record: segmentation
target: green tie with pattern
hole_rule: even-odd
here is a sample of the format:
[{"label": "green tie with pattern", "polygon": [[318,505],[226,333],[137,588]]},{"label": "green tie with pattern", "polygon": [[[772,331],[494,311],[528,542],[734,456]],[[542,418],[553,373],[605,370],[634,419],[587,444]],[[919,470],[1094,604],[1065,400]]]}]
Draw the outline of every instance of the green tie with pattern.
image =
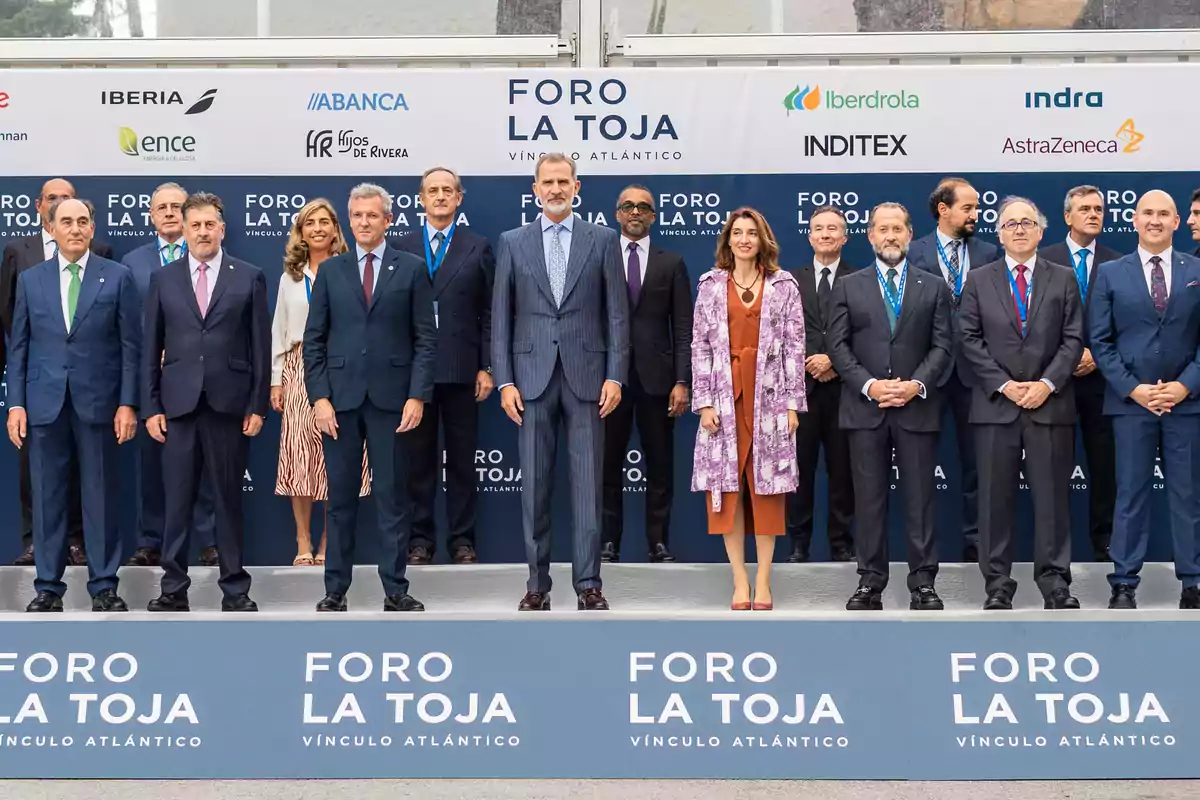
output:
[{"label": "green tie with pattern", "polygon": [[80,272],[81,266],[76,263],[70,263],[67,268],[71,275],[67,293],[68,309],[69,326],[73,325],[81,284]]},{"label": "green tie with pattern", "polygon": [[168,245],[169,251],[168,256],[171,261],[177,260],[177,253],[178,245],[175,243],[169,243]]}]

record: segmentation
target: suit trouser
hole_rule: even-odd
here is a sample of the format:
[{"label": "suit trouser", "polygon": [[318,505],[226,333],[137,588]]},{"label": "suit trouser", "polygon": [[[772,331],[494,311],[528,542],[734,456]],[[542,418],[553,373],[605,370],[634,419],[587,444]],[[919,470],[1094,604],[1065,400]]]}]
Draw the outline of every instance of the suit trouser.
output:
[{"label": "suit trouser", "polygon": [[219,585],[226,598],[249,592],[251,578],[243,566],[243,478],[247,463],[249,438],[242,433],[243,417],[214,411],[202,395],[195,410],[179,417],[168,419],[166,442],[163,449],[165,512],[162,591],[166,593],[186,592],[191,583],[187,574],[193,514],[196,507],[202,475],[207,477],[215,491],[216,541],[219,557]]},{"label": "suit trouser", "polygon": [[961,471],[962,527],[965,546],[979,545],[978,509],[978,485],[977,458],[974,432],[969,421],[972,389],[962,384],[956,368],[947,382],[940,390],[948,400],[947,404],[954,421]]},{"label": "suit trouser", "polygon": [[1055,590],[1067,588],[1071,582],[1071,523],[1069,511],[1070,479],[1074,463],[1074,425],[1045,425],[1034,422],[1028,412],[1022,411],[1014,422],[1003,424],[976,424],[975,428],[980,484],[979,514],[980,532],[980,565],[988,594],[1003,590],[1011,600],[1018,585],[1010,576],[1017,543],[1016,518],[1017,493],[1022,469],[1022,447],[1024,451],[1024,474],[1031,488],[1034,511],[1034,573],[1036,584],[1045,598]]},{"label": "suit trouser", "polygon": [[[19,497],[22,525],[22,543],[26,546],[32,543],[34,501],[32,491],[30,448],[26,447],[19,450]],[[66,499],[68,535],[70,544],[84,545],[81,503],[81,486],[79,466],[77,461],[72,460],[67,478],[68,488]]]},{"label": "suit trouser", "polygon": [[1115,566],[1108,578],[1111,586],[1120,583],[1138,586],[1150,535],[1151,511],[1150,505],[1156,457],[1160,450],[1168,500],[1169,524],[1174,550],[1175,572],[1184,587],[1200,585],[1200,494],[1196,491],[1200,477],[1200,415],[1168,413],[1160,417],[1145,413],[1112,416],[1118,461],[1116,509],[1110,551]]},{"label": "suit trouser", "polygon": [[892,448],[896,451],[904,502],[904,523],[909,571],[907,584],[910,591],[924,585],[933,585],[938,571],[938,563],[934,535],[934,478],[938,432],[913,432],[901,428],[893,414],[888,414],[878,428],[848,431],[851,454],[855,502],[856,538],[860,585],[882,591],[888,583],[889,569],[887,508],[892,480]]},{"label": "suit trouser", "polygon": [[1098,371],[1075,381],[1075,396],[1087,466],[1089,490],[1089,535],[1094,555],[1099,556],[1107,551],[1112,533],[1116,493],[1116,476],[1115,443],[1111,418],[1103,414],[1104,394],[1104,380]]},{"label": "suit trouser", "polygon": [[407,595],[410,584],[405,574],[413,514],[406,473],[412,433],[398,434],[403,412],[381,410],[368,399],[358,408],[336,411],[338,439],[321,435],[328,482],[327,523],[327,556],[324,576],[326,592],[345,595],[352,583],[357,523],[362,483],[362,454],[365,440],[371,473],[371,489],[380,544],[379,574],[386,596]]},{"label": "suit trouser", "polygon": [[117,442],[112,421],[94,424],[83,421],[75,411],[68,391],[58,418],[48,425],[29,425],[29,455],[33,505],[33,538],[36,566],[35,589],[62,596],[67,589],[62,577],[66,566],[68,538],[69,496],[73,488],[68,477],[74,464],[75,471],[88,477],[79,488],[81,495],[75,498],[82,510],[84,538],[88,554],[88,592],[93,596],[103,590],[117,588],[121,551],[118,519],[121,500]]},{"label": "suit trouser", "polygon": [[[153,439],[143,424],[138,426],[136,460],[139,499],[137,529],[138,533],[137,547],[162,551],[165,523],[165,502],[163,460],[164,445]],[[196,537],[201,548],[215,547],[215,497],[211,482],[203,471],[199,479],[198,500],[192,515],[192,536]]]},{"label": "suit trouser", "polygon": [[645,533],[648,546],[652,550],[655,545],[668,543],[674,479],[674,459],[673,436],[675,420],[668,413],[670,395],[658,395],[645,392],[635,370],[631,369],[630,381],[617,408],[603,421],[602,516],[602,542],[613,544],[619,554],[623,530],[624,467],[627,456],[627,449],[635,419],[645,457],[646,492],[645,497]]},{"label": "suit trouser", "polygon": [[[451,554],[457,547],[474,546],[477,502],[477,485],[475,463],[479,423],[474,384],[435,384],[432,402],[425,404],[421,424],[407,435],[409,449],[408,488],[413,502],[412,533],[408,548],[424,547],[434,554],[437,540],[436,509],[440,472],[444,472],[444,479],[448,525],[447,546]],[[444,440],[445,460],[439,459],[439,419]]]},{"label": "suit trouser", "polygon": [[524,398],[525,413],[518,435],[519,453],[522,472],[522,516],[527,561],[529,566],[528,591],[549,592],[553,586],[550,575],[551,551],[552,498],[560,421],[565,423],[569,462],[573,536],[573,584],[577,594],[588,588],[600,589],[600,550],[601,482],[604,430],[596,399],[581,399],[573,393],[563,374],[561,361],[557,361],[544,393],[535,399]]},{"label": "suit trouser", "polygon": [[797,453],[799,481],[797,490],[787,496],[787,532],[796,549],[808,555],[813,535],[816,473],[820,451],[824,446],[827,475],[828,510],[827,519],[827,534],[831,548],[852,548],[854,543],[850,529],[854,511],[854,492],[848,433],[838,426],[842,382],[836,379],[825,383],[814,381],[807,396],[808,411],[799,415],[797,434]]}]

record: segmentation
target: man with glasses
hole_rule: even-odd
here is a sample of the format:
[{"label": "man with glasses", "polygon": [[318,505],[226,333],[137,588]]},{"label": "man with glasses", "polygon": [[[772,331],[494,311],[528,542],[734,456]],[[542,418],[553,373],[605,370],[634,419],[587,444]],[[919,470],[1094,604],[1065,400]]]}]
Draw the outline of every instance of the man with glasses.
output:
[{"label": "man with glasses", "polygon": [[620,559],[623,518],[624,469],[627,447],[635,417],[645,457],[646,490],[645,527],[651,563],[674,562],[668,547],[669,522],[673,496],[673,433],[675,419],[688,409],[691,378],[692,294],[686,267],[681,256],[650,245],[649,230],[656,217],[652,194],[644,186],[627,186],[618,199],[616,216],[621,228],[620,244],[629,299],[632,351],[628,390],[615,410],[605,419],[604,438],[602,541],[601,561],[616,562]]},{"label": "man with glasses", "polygon": [[1075,412],[1073,376],[1083,348],[1083,314],[1078,285],[1071,270],[1038,257],[1037,247],[1047,222],[1033,202],[1014,196],[1001,202],[997,229],[1006,253],[1004,258],[970,272],[960,308],[961,348],[976,378],[969,412],[978,456],[979,486],[980,567],[986,582],[985,610],[1011,610],[1017,584],[1010,576],[1016,548],[1016,498],[1025,454],[1024,474],[1032,489],[1034,510],[1034,575],[1046,609],[1078,609],[1080,603],[1071,595],[1069,485],[1073,465]]}]

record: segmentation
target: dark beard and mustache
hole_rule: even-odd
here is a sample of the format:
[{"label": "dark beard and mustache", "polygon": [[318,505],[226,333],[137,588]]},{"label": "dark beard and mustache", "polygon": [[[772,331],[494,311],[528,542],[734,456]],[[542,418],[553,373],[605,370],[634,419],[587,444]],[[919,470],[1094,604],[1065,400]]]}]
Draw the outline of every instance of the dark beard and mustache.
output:
[{"label": "dark beard and mustache", "polygon": [[875,253],[879,262],[889,267],[895,267],[901,263],[906,259],[907,251],[906,247],[895,246],[893,247],[880,247],[875,249]]},{"label": "dark beard and mustache", "polygon": [[977,223],[968,229],[968,226],[964,225],[957,228],[954,234],[954,238],[964,242],[973,236],[977,227]]}]

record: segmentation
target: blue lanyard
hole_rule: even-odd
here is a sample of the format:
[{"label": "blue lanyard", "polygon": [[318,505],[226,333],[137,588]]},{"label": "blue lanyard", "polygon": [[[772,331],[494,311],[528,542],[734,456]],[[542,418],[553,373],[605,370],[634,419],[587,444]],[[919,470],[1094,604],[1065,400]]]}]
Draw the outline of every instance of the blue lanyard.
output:
[{"label": "blue lanyard", "polygon": [[1018,289],[1012,270],[1006,268],[1006,272],[1015,302],[1023,333],[1026,327],[1027,315],[1027,309],[1033,286],[1033,277],[1031,273],[1027,283],[1026,292],[1023,298]]},{"label": "blue lanyard", "polygon": [[1088,281],[1087,267],[1084,254],[1091,255],[1087,249],[1081,249],[1075,252],[1076,261],[1075,268],[1077,280],[1081,294],[1081,301],[1086,305],[1088,290],[1089,290]]},{"label": "blue lanyard", "polygon": [[[160,258],[162,266],[165,266],[172,261],[165,251],[171,246],[168,242],[166,245],[160,248]],[[178,257],[186,256],[187,252],[186,242],[180,246],[180,254]]]},{"label": "blue lanyard", "polygon": [[311,304],[311,281],[309,277],[305,274],[304,279],[306,294],[307,301]]},{"label": "blue lanyard", "polygon": [[899,291],[897,292],[885,278],[877,263],[876,262],[877,278],[884,291],[887,301],[891,307],[896,318],[898,320],[901,314],[902,304],[902,299],[905,287],[907,274],[907,263],[900,273],[900,278]]},{"label": "blue lanyard", "polygon": [[[960,264],[956,276],[955,296],[961,295],[962,289],[962,282],[964,270],[964,261],[962,256],[965,255],[967,249],[964,240],[960,253]],[[948,271],[955,272],[940,241],[935,232],[935,243],[941,258],[947,267]]]},{"label": "blue lanyard", "polygon": [[451,224],[447,231],[443,242],[436,256],[433,255],[428,232],[428,227],[427,223],[422,225],[422,230],[424,238],[424,242],[426,263],[431,277],[433,276],[444,260],[445,256],[448,251],[457,224],[456,221]]}]

